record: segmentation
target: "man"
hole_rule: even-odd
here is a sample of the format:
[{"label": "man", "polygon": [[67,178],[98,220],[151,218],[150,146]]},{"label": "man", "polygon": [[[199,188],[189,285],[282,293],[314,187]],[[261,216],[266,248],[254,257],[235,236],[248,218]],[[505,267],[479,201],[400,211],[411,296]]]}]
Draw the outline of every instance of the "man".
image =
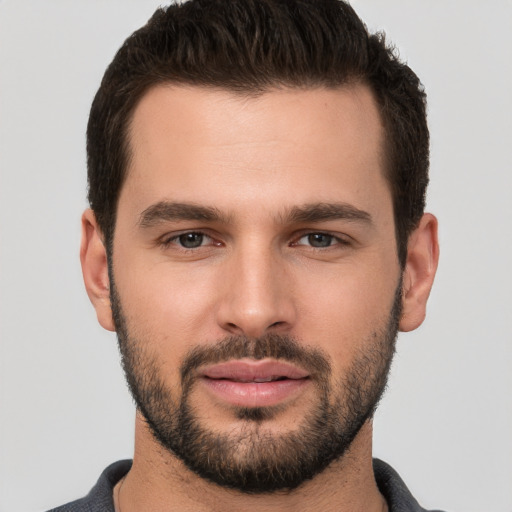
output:
[{"label": "man", "polygon": [[372,417],[386,384],[398,330],[411,331],[422,323],[438,260],[437,220],[424,212],[428,165],[428,138],[424,93],[416,75],[393,55],[381,36],[370,35],[349,5],[338,1],[196,0],[158,10],[147,25],[128,38],[107,71],[91,108],[87,139],[90,209],[83,214],[81,257],[85,285],[102,327],[117,332],[126,377],[137,406],[135,459],[110,465],[87,497],[54,510],[164,511],[169,510],[423,511],[397,474],[385,463],[372,459]]}]

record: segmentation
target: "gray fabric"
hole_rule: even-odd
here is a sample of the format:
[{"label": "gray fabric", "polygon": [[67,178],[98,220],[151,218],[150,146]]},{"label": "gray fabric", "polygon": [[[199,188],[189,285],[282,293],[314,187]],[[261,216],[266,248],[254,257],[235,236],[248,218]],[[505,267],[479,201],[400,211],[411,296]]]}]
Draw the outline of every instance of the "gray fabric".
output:
[{"label": "gray fabric", "polygon": [[113,500],[113,489],[115,485],[121,478],[127,474],[132,464],[132,460],[123,460],[114,463],[107,467],[103,472],[95,485],[85,497],[56,508],[51,509],[49,512],[115,512]]},{"label": "gray fabric", "polygon": [[[113,489],[115,485],[131,468],[132,460],[125,460],[114,463],[105,469],[95,486],[91,490],[88,495],[83,498],[53,509],[47,512],[114,512],[113,497]],[[373,464],[376,480],[380,491],[387,501],[389,512],[428,512],[420,506],[411,494],[395,470],[379,459],[374,459]]]},{"label": "gray fabric", "polygon": [[[428,512],[420,506],[396,471],[390,466],[384,462],[378,459],[373,459],[373,466],[376,482],[381,493],[387,501],[389,512]],[[443,512],[439,510],[432,510],[431,512]]]}]

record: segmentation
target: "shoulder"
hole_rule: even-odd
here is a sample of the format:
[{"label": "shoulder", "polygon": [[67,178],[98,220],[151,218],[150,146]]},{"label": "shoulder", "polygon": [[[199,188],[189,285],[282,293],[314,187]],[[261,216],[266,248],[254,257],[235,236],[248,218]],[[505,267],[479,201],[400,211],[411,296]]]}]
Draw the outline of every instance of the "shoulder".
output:
[{"label": "shoulder", "polygon": [[[430,512],[421,507],[417,501],[413,496],[397,472],[390,466],[384,462],[378,459],[374,459],[373,463],[375,478],[379,489],[381,493],[385,498],[388,504],[389,512]],[[438,510],[431,511],[432,512],[443,512]]]},{"label": "shoulder", "polygon": [[112,464],[104,470],[97,482],[91,490],[85,497],[53,509],[47,512],[114,512],[112,491],[114,487],[119,480],[128,473],[132,463],[132,460],[123,460]]}]

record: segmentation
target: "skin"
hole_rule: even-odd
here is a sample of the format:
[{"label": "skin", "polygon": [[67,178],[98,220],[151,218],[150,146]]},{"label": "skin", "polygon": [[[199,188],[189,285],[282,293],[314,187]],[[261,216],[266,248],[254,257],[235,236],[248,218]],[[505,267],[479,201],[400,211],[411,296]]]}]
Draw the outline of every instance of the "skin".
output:
[{"label": "skin", "polygon": [[[372,93],[363,84],[332,90],[273,90],[249,99],[223,90],[188,87],[157,86],[145,94],[134,113],[130,134],[132,157],[119,201],[113,249],[113,265],[116,284],[130,330],[141,339],[149,340],[171,390],[180,391],[179,366],[187,350],[199,344],[213,344],[231,333],[255,337],[271,332],[290,334],[329,355],[334,375],[343,375],[363,342],[386,324],[401,271],[397,256],[391,194],[383,173],[383,128]],[[375,484],[371,463],[372,421],[366,423],[343,458],[293,492],[251,496],[220,488],[196,476],[171,454],[160,448],[138,413],[134,465],[121,486],[122,511],[149,510],[218,511],[265,510],[380,511],[386,505]],[[403,278],[404,299],[400,329],[407,332],[421,325],[438,261],[437,220],[426,213],[410,238]],[[81,258],[86,287],[102,327],[114,331],[110,305],[107,263],[102,234],[90,209],[83,214]],[[141,214],[160,202],[178,202],[217,208],[224,218],[211,221],[162,219],[142,225]],[[201,414],[201,420],[213,429],[229,432],[243,427],[230,411],[197,385],[191,399]],[[297,221],[286,215],[294,208],[318,203],[343,204],[367,213],[370,220],[341,218]],[[288,432],[308,410],[316,395],[311,387],[295,400],[285,401],[281,413],[263,426],[272,435]],[[187,251],[180,248],[177,236],[190,231],[206,233],[203,246]],[[322,248],[311,247],[309,233],[333,234],[331,246]]]}]

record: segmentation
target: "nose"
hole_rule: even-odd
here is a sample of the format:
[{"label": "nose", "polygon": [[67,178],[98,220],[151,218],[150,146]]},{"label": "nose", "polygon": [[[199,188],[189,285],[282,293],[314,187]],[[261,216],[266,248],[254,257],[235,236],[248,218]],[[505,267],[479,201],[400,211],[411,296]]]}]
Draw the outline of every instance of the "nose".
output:
[{"label": "nose", "polygon": [[236,251],[226,263],[226,269],[225,278],[222,284],[223,294],[217,309],[217,323],[225,332],[255,338],[271,332],[283,334],[291,330],[296,320],[296,309],[294,301],[294,289],[291,277],[282,258],[274,253],[269,249],[264,250],[249,247],[244,250]]}]

